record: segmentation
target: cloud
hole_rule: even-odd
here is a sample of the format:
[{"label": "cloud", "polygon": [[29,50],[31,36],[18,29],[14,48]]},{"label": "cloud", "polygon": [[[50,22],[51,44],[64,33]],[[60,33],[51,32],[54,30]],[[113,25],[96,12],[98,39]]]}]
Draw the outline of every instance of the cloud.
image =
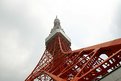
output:
[{"label": "cloud", "polygon": [[121,37],[121,2],[119,2],[119,3],[116,10],[116,14],[113,21],[114,21],[111,28],[111,33],[112,33],[114,37],[119,38]]},{"label": "cloud", "polygon": [[[64,0],[15,0],[1,0],[0,3],[0,73],[0,81],[22,81],[28,76],[35,66],[39,60],[45,48],[44,41],[47,36],[49,35],[50,31],[53,26],[53,22],[56,15],[58,15],[59,20],[60,18],[62,28],[63,28],[67,35],[71,38],[72,46],[73,49],[76,49],[80,47],[84,47],[102,42],[110,40],[117,38],[121,36],[119,32],[120,28],[120,24],[116,25],[118,23],[114,23],[114,19],[117,14],[115,13],[117,8],[118,0],[103,0],[99,1],[95,0]],[[118,33],[115,33],[112,32],[113,28],[116,32],[118,31]],[[118,28],[113,27],[115,26]]]},{"label": "cloud", "polygon": [[[9,1],[4,0],[6,1],[2,2],[2,6],[0,8],[0,73],[0,80],[3,81],[10,81],[8,80],[15,81],[21,81],[25,80],[25,79],[29,74],[32,69],[33,69],[37,62],[38,62],[39,58],[44,50],[44,38],[46,38],[42,35],[45,35],[44,32],[46,29],[43,27],[42,26],[40,19],[36,16],[32,14],[32,15],[26,12],[30,12],[28,8],[27,8],[25,3],[23,6],[23,2],[19,1],[20,2],[14,0],[14,1],[11,0],[10,4]],[[40,47],[40,46],[42,46],[41,50]],[[25,6],[25,9],[22,8],[24,8]],[[35,60],[34,58],[35,56]],[[26,11],[27,10],[29,11]]]}]

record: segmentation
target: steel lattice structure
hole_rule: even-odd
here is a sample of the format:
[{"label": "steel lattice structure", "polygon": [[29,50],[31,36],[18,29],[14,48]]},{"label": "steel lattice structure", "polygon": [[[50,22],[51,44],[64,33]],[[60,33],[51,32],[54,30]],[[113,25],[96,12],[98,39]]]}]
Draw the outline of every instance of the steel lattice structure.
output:
[{"label": "steel lattice structure", "polygon": [[[34,70],[32,72],[26,79],[25,81],[97,81],[104,76],[108,74],[117,68],[121,66],[121,39],[118,39],[100,44],[77,50],[72,51],[70,47],[71,45],[70,39],[68,38],[62,28],[61,28],[59,19],[56,16],[56,19],[54,21],[54,26],[46,40],[46,50],[45,50],[43,55],[39,62],[36,66]],[[107,56],[107,58],[105,59],[101,57],[103,56]]]}]

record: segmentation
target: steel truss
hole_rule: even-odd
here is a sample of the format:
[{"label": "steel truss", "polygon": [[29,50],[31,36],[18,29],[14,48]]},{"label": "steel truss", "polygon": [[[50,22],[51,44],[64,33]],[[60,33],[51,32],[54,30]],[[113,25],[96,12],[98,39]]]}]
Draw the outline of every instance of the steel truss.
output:
[{"label": "steel truss", "polygon": [[[70,47],[70,45],[67,40],[64,39],[60,33],[59,33],[47,44],[46,49],[42,57],[37,65],[30,75],[29,75],[25,81],[63,81],[96,81],[98,80],[107,74],[111,72],[117,68],[121,66],[121,39],[119,39],[104,43],[93,46],[72,51]],[[102,56],[106,56],[107,58],[103,59],[105,58]]]}]

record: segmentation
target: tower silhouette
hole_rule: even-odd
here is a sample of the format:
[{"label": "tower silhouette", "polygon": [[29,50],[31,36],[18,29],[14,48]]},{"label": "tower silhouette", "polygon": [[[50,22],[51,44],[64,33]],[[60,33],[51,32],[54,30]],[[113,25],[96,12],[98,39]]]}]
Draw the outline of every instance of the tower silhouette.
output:
[{"label": "tower silhouette", "polygon": [[[64,30],[62,29],[60,24],[60,20],[56,17],[54,21],[54,26],[51,30],[50,34],[49,35],[45,40],[46,48],[39,62],[31,73],[26,79],[25,81],[97,81],[99,80],[121,66],[121,39],[118,39],[100,44],[72,51],[70,47],[71,46],[71,42],[69,37],[65,34]],[[104,56],[106,57],[104,60]]]}]

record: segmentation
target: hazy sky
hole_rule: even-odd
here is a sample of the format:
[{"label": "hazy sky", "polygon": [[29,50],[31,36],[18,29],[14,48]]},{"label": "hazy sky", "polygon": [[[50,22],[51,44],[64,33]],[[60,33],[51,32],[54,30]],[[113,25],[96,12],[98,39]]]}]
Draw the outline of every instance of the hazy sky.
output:
[{"label": "hazy sky", "polygon": [[121,27],[120,29],[121,14],[120,1],[118,0],[0,0],[0,81],[23,81],[31,72],[38,62],[45,49],[45,38],[49,35],[50,31],[53,26],[53,22],[57,14],[61,22],[62,27],[66,33],[71,39],[72,44],[72,48],[75,49],[85,47],[99,43],[106,41],[112,40],[121,37]]}]

